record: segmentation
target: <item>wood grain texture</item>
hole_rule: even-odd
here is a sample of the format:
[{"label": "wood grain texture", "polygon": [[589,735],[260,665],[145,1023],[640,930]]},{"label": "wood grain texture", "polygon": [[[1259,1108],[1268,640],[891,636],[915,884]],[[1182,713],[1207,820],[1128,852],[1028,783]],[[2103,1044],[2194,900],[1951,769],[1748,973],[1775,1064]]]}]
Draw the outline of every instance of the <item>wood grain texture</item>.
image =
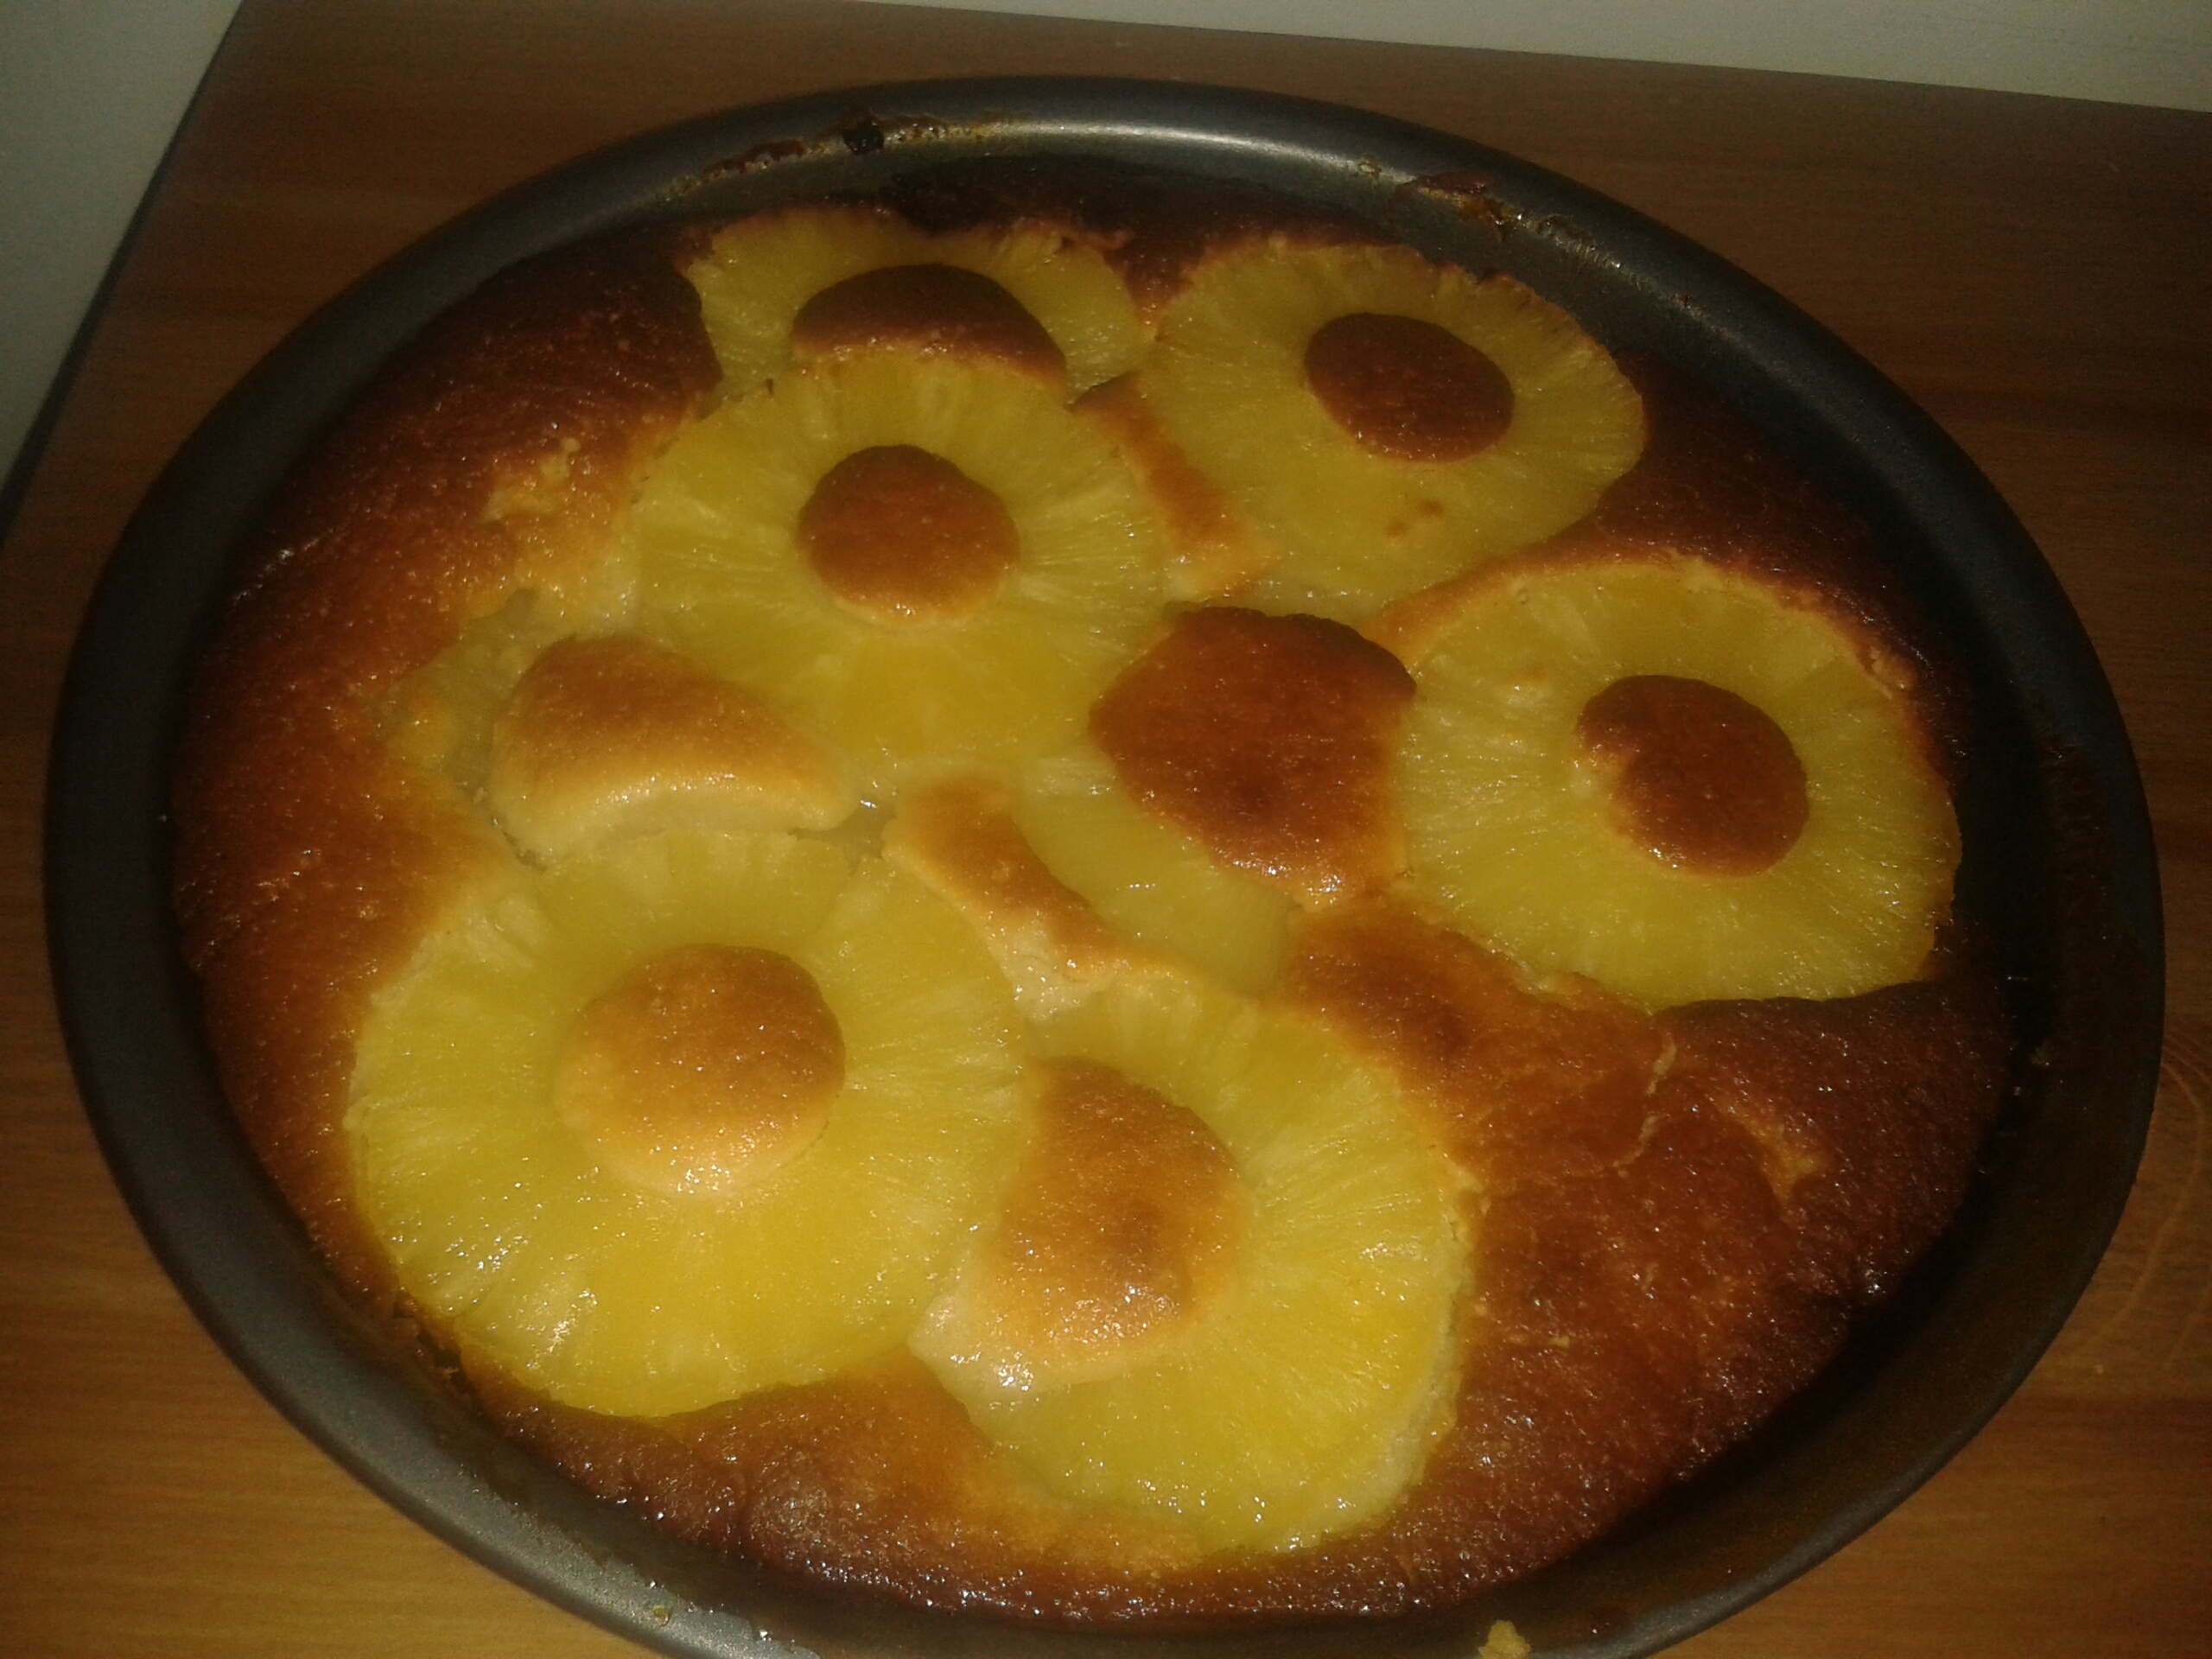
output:
[{"label": "wood grain texture", "polygon": [[2170,942],[2169,1046],[2148,1158],[2113,1246],[2076,1315],[2027,1385],[1978,1440],[1894,1515],[1809,1575],[1678,1651],[1706,1657],[2202,1653],[2212,1614],[2212,118],[2001,95],[1751,73],[1067,22],[810,0],[524,0],[493,9],[457,0],[246,1],[118,281],[6,547],[0,658],[0,1648],[41,1656],[614,1655],[632,1649],[478,1568],[384,1506],[279,1419],[201,1332],[143,1247],[101,1163],[71,1084],[44,972],[37,842],[47,734],[71,635],[100,564],[153,474],[224,391],[289,327],[382,258],[480,198],[599,144],[698,112],[848,84],[950,73],[1114,73],[1262,87],[1373,108],[1497,145],[1615,195],[1733,259],[1836,330],[1924,404],[1991,475],[2052,562],[2106,662],[2137,744],[2161,849]]}]

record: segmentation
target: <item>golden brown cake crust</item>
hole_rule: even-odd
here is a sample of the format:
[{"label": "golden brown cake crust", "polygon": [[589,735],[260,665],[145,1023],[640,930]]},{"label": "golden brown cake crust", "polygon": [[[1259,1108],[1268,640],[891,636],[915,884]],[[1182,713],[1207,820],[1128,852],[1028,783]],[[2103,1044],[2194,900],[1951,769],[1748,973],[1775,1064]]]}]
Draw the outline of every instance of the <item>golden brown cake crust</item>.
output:
[{"label": "golden brown cake crust", "polygon": [[1417,461],[1444,462],[1465,459],[1503,436],[1513,416],[1511,384],[1491,360],[1435,323],[1399,316],[1354,312],[1324,325],[1306,345],[1303,366],[1306,385],[1326,411],[1355,439],[1377,454]]},{"label": "golden brown cake crust", "polygon": [[1031,1070],[1029,1143],[993,1228],[980,1240],[950,1306],[931,1316],[962,1322],[962,1347],[990,1348],[1028,1369],[1067,1376],[1117,1367],[1129,1357],[1166,1351],[1232,1291],[1236,1253],[1249,1222],[1230,1152],[1194,1113],[1096,1062],[1064,1058],[1039,1062]]},{"label": "golden brown cake crust", "polygon": [[658,237],[569,249],[505,273],[444,317],[397,359],[287,482],[245,557],[240,588],[199,671],[176,769],[177,900],[188,960],[202,980],[207,1022],[232,1103],[257,1150],[323,1250],[357,1287],[378,1285],[385,1271],[346,1209],[347,1178],[333,1144],[352,1066],[352,1038],[376,979],[406,957],[450,897],[492,876],[510,856],[488,828],[444,783],[393,760],[378,737],[374,700],[451,643],[465,621],[497,607],[521,580],[551,580],[596,554],[643,463],[710,388],[718,374],[690,289]]},{"label": "golden brown cake crust", "polygon": [[507,836],[527,855],[550,860],[588,847],[620,830],[690,822],[743,828],[831,828],[852,810],[855,795],[835,760],[761,702],[677,655],[627,632],[560,639],[534,658],[492,726],[486,804]]},{"label": "golden brown cake crust", "polygon": [[1702,681],[1673,676],[1637,675],[1615,682],[1585,705],[1576,726],[1583,752],[1602,766],[1615,819],[1631,838],[1676,868],[1726,874],[1756,873],[1777,862],[1795,845],[1810,810],[1803,766],[1781,728],[1753,702]]},{"label": "golden brown cake crust", "polygon": [[798,543],[814,574],[842,606],[864,616],[887,623],[947,620],[969,615],[990,601],[1020,561],[1020,543],[1012,518],[1001,500],[944,459],[914,445],[868,447],[843,458],[821,479],[798,518]]},{"label": "golden brown cake crust", "polygon": [[[1413,684],[1396,658],[1451,595],[1418,599],[1363,638],[1334,623],[1211,607],[1170,632],[1173,649],[1102,702],[1097,734],[1137,798],[1169,787],[1131,774],[1130,754],[1186,772],[1190,707],[1218,709],[1211,755],[1243,771],[1195,791],[1188,827],[1220,857],[1313,900],[1277,1001],[1326,1027],[1398,1084],[1451,1179],[1476,1268],[1460,1329],[1459,1400],[1413,1487],[1379,1522],[1276,1556],[1208,1556],[1175,1527],[1060,1500],[985,1438],[922,1363],[902,1352],[820,1383],[771,1390],[677,1419],[632,1422],[562,1406],[478,1363],[466,1382],[490,1418],[596,1494],[650,1511],[678,1534],[808,1582],[1049,1623],[1202,1626],[1247,1616],[1374,1615],[1442,1606],[1560,1558],[1742,1436],[1834,1357],[1854,1314],[1885,1293],[1954,1214],[2005,1084],[2010,1033],[1990,976],[1960,955],[1919,982],[1835,1002],[1703,1003],[1647,1016],[1583,981],[1540,982],[1435,922],[1392,887],[1404,858],[1389,790],[1389,755]],[[397,760],[379,735],[379,701],[520,588],[559,586],[599,556],[648,461],[712,391],[718,372],[672,238],[658,232],[551,255],[489,283],[400,357],[283,488],[196,685],[176,779],[179,911],[227,1090],[254,1146],[337,1271],[358,1292],[388,1303],[397,1288],[353,1208],[340,1131],[360,1021],[374,991],[454,903],[519,868],[485,814],[448,780]],[[1535,556],[1575,562],[1662,546],[1788,578],[1912,671],[1914,702],[1944,773],[1955,778],[1962,706],[1936,654],[1869,561],[1866,532],[1715,398],[1656,365],[1632,364],[1652,441],[1593,513]],[[1021,840],[1000,780],[957,776],[902,801],[885,850],[928,876],[1048,1001],[1077,1001],[1103,977],[1155,970],[1159,957],[1120,938]],[[900,183],[894,199],[926,230],[1058,214],[1101,241],[1152,316],[1211,251],[1252,237],[1374,239],[1233,188],[1019,166]],[[1161,477],[1183,466],[1125,387],[1097,393],[1098,412]],[[1230,536],[1189,584],[1210,598],[1250,574]],[[1294,694],[1278,705],[1238,664],[1288,663]],[[1179,496],[1194,524],[1221,518],[1194,474]]]}]

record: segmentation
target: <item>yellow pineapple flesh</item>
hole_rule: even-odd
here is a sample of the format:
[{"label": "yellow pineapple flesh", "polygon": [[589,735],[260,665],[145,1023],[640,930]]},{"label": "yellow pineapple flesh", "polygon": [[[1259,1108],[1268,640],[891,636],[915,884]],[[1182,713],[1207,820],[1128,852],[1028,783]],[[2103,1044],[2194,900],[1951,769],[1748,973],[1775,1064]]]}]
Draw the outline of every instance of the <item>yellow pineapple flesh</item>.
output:
[{"label": "yellow pineapple flesh", "polygon": [[1199,841],[1135,804],[1104,756],[1087,744],[1033,765],[1023,772],[1012,810],[1014,823],[1053,875],[1081,896],[1115,929],[1143,944],[1179,955],[1231,988],[1255,993],[1274,984],[1288,958],[1293,901],[1277,889],[1217,862]]},{"label": "yellow pineapple flesh", "polygon": [[[1007,770],[1073,741],[1092,699],[1153,627],[1162,584],[1162,547],[1134,479],[1110,444],[1026,377],[997,369],[867,359],[797,372],[693,425],[664,456],[635,507],[632,534],[639,564],[639,629],[765,697],[858,766],[870,798],[879,800],[915,765]],[[856,453],[907,447],[940,458],[1002,504],[1019,541],[1019,558],[986,601],[959,614],[897,618],[845,603],[823,582],[801,545],[799,522],[826,478]]]},{"label": "yellow pineapple flesh", "polygon": [[[577,630],[581,620],[537,591],[525,590],[496,612],[467,625],[452,645],[393,689],[378,711],[378,732],[393,754],[424,770],[442,775],[466,795],[474,798],[485,789],[490,770],[493,724],[519,680],[546,647]],[[600,621],[594,614],[584,626]]]},{"label": "yellow pineapple flesh", "polygon": [[1130,975],[1047,1027],[1044,1043],[1058,1057],[1110,1071],[1128,1085],[1194,1116],[1233,1166],[1244,1220],[1229,1230],[1223,1284],[1162,1344],[1135,1342],[1076,1357],[1012,1351],[988,1334],[1023,1322],[1018,1305],[993,1326],[963,1306],[992,1294],[989,1236],[913,1344],[983,1430],[1058,1494],[1177,1522],[1212,1548],[1280,1548],[1323,1538],[1372,1519],[1414,1479],[1450,1401],[1465,1253],[1437,1154],[1413,1129],[1392,1091],[1312,1026],[1179,975]]},{"label": "yellow pineapple flesh", "polygon": [[[1144,401],[1166,435],[1281,550],[1281,558],[1239,601],[1267,609],[1359,621],[1391,601],[1552,535],[1584,515],[1642,452],[1642,402],[1608,355],[1564,313],[1507,277],[1478,280],[1457,268],[1433,265],[1407,249],[1361,246],[1307,248],[1262,241],[1209,262],[1163,318],[1157,345],[1138,375]],[[1348,430],[1307,382],[1307,349],[1317,334],[1344,318],[1372,316],[1433,326],[1493,364],[1511,390],[1511,414],[1501,436],[1459,459],[1425,460],[1385,452]]]},{"label": "yellow pineapple flesh", "polygon": [[[1420,685],[1397,771],[1415,885],[1459,927],[1541,972],[1578,972],[1649,1008],[1712,998],[1848,996],[1917,976],[1948,907],[1960,841],[1948,796],[1916,722],[1905,668],[1849,626],[1786,591],[1688,557],[1544,561],[1476,582],[1421,653],[1401,640]],[[1663,677],[1717,687],[1770,719],[1802,767],[1803,822],[1781,855],[1741,874],[1695,867],[1636,836],[1610,796],[1617,774],[1580,734],[1586,710],[1611,688],[1637,677]],[[1743,777],[1717,779],[1724,810],[1726,787],[1751,787]]]},{"label": "yellow pineapple flesh", "polygon": [[[379,996],[361,1040],[346,1127],[361,1206],[411,1294],[459,1344],[566,1404],[641,1418],[691,1410],[770,1386],[810,1381],[894,1348],[940,1285],[961,1243],[1001,1184],[1014,1144],[1019,1060],[1013,1007],[1003,983],[963,923],[915,883],[872,860],[849,874],[842,855],[820,843],[774,836],[670,836],[637,840],[551,868],[490,912],[428,944],[410,971]],[[682,1165],[692,1141],[594,1118],[639,1051],[601,1040],[590,1013],[705,948],[775,956],[816,988],[841,1043],[841,1081],[804,1144],[779,1146],[744,1179]]]},{"label": "yellow pineapple flesh", "polygon": [[995,779],[963,775],[905,792],[882,836],[883,855],[955,907],[976,931],[1011,985],[1019,1007],[1033,1017],[1072,1005],[1124,971],[1152,964],[1147,952],[1108,925],[1090,904],[1055,875],[1018,829],[1011,814],[1012,791]]},{"label": "yellow pineapple flesh", "polygon": [[495,821],[521,853],[541,861],[569,856],[620,836],[678,828],[705,830],[828,829],[843,821],[856,806],[856,791],[835,759],[794,731],[768,707],[685,659],[626,632],[557,640],[531,664],[493,721],[484,799]]},{"label": "yellow pineapple flesh", "polygon": [[874,272],[902,267],[939,266],[974,273],[996,284],[1038,321],[1065,359],[1067,381],[1078,391],[1133,367],[1149,341],[1128,290],[1095,246],[1052,226],[1028,223],[1003,231],[925,234],[885,209],[801,204],[756,216],[719,232],[708,251],[686,270],[701,297],[703,317],[731,394],[739,395],[784,372],[791,365],[791,327],[808,302],[836,284]]}]

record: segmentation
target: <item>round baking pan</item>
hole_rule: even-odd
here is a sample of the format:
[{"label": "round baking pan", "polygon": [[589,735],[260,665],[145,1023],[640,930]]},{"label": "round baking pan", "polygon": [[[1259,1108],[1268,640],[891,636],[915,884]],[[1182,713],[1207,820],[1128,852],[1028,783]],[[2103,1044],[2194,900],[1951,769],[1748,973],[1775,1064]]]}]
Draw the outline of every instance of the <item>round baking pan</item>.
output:
[{"label": "round baking pan", "polygon": [[873,191],[913,170],[972,158],[1071,155],[1262,185],[1309,205],[1370,220],[1435,257],[1511,273],[1573,312],[1611,347],[1656,353],[1713,385],[1870,524],[1892,573],[1947,639],[1972,684],[1977,724],[1962,816],[1961,900],[1998,938],[2021,1024],[2014,1090],[1965,1212],[1943,1243],[1816,1385],[1719,1465],[1564,1563],[1445,1617],[1160,1639],[1151,1650],[1197,1654],[1473,1655],[1492,1620],[1509,1618],[1541,1653],[1624,1659],[1677,1642],[1800,1573],[1877,1520],[1961,1446],[2025,1376],[2088,1282],[2128,1192],[2149,1120],[2161,1027],[2163,953],[2155,864],[2139,782],[2111,693],[2064,596],[2015,519],[1958,448],[1886,380],[1789,305],[1718,259],[1615,203],[1470,142],[1328,105],[1191,87],[1097,80],[1001,80],[877,86],[693,121],[598,154],[488,203],[385,265],[305,325],[228,397],[161,476],[129,527],[94,598],[73,663],[53,753],[47,861],[54,974],[81,1090],[117,1179],[161,1261],[232,1358],[299,1427],[387,1499],[459,1547],[563,1605],[658,1649],[684,1655],[1100,1655],[1114,1642],[904,1611],[789,1586],[674,1541],[576,1489],[499,1438],[337,1291],[251,1156],[220,1097],[170,915],[167,780],[184,677],[226,586],[229,553],[286,469],[397,346],[494,271],[560,243],[652,218],[743,213],[791,197]]}]

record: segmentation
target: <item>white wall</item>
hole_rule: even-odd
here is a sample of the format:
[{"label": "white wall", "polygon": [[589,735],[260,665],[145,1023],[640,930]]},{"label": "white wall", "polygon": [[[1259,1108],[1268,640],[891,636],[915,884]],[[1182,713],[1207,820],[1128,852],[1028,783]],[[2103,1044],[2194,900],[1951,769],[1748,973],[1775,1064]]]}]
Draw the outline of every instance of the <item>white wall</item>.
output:
[{"label": "white wall", "polygon": [[6,476],[102,276],[238,0],[0,0],[0,477]]}]

